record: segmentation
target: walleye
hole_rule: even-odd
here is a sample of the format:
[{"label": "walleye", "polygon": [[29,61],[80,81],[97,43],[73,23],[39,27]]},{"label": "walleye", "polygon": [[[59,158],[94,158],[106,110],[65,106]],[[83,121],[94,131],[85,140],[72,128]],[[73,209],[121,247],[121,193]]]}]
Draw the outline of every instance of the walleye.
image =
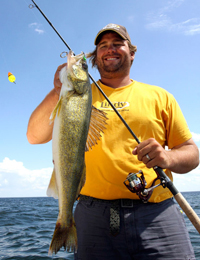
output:
[{"label": "walleye", "polygon": [[60,73],[60,79],[62,83],[62,86],[59,100],[51,116],[51,120],[54,121],[52,144],[54,168],[47,192],[47,196],[52,196],[59,199],[59,212],[53,236],[49,250],[49,254],[56,253],[59,251],[62,246],[69,251],[77,248],[77,236],[75,224],[73,216],[73,206],[75,201],[79,194],[81,189],[84,186],[86,169],[84,155],[89,148],[96,144],[101,135],[100,134],[105,127],[107,117],[104,112],[99,111],[92,106],[92,97],[91,88],[88,75],[88,69],[85,57],[83,53],[76,56],[70,51],[67,60],[67,66],[62,69]]}]

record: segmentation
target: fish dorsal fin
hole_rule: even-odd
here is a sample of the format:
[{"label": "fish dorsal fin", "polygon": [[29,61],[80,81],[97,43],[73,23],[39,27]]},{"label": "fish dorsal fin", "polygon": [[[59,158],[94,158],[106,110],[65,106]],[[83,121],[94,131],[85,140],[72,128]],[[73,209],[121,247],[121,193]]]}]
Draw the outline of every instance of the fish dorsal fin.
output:
[{"label": "fish dorsal fin", "polygon": [[85,151],[89,151],[89,147],[90,148],[96,144],[97,144],[97,140],[100,140],[101,134],[101,133],[105,133],[102,131],[107,128],[106,127],[105,125],[107,124],[106,121],[108,119],[105,112],[101,111],[93,106],[92,107],[90,122],[89,129],[87,139]]},{"label": "fish dorsal fin", "polygon": [[47,187],[47,191],[46,193],[48,197],[55,197],[53,198],[58,199],[58,191],[56,178],[55,169],[54,167],[52,174],[49,184],[48,189]]}]

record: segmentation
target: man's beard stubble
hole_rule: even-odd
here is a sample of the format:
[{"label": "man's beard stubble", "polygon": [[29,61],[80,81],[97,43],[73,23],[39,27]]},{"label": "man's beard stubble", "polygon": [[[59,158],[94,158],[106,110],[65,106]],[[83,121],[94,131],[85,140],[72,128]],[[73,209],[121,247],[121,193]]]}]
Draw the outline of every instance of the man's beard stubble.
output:
[{"label": "man's beard stubble", "polygon": [[130,62],[127,56],[124,57],[126,58],[122,61],[120,58],[120,62],[116,63],[118,64],[105,65],[104,61],[102,58],[99,62],[98,59],[96,62],[97,68],[101,76],[101,77],[108,78],[117,78],[118,76],[122,76],[127,74],[127,71],[129,74],[131,64],[131,60]]}]

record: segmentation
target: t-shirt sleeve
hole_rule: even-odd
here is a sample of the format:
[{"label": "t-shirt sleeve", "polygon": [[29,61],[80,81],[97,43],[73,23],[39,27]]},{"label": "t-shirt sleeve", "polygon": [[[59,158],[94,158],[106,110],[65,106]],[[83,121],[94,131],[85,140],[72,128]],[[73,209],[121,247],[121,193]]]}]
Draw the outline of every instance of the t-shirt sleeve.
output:
[{"label": "t-shirt sleeve", "polygon": [[168,144],[169,149],[171,149],[175,146],[179,145],[193,137],[190,131],[186,121],[179,105],[173,96],[170,93],[170,98],[167,106],[165,115],[164,116],[166,120],[167,141],[167,146]]}]

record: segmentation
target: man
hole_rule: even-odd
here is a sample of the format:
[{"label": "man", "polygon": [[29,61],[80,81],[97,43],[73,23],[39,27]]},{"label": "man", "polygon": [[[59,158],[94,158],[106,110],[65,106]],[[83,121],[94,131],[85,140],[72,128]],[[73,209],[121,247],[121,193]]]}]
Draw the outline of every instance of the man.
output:
[{"label": "man", "polygon": [[[137,48],[133,45],[125,27],[114,24],[109,24],[97,33],[95,40],[96,49],[89,55],[93,65],[97,67],[101,77],[99,85],[124,118],[141,142],[140,145],[136,142],[110,107],[105,99],[96,87],[92,84],[93,105],[107,113],[108,125],[102,138],[92,150],[86,153],[86,182],[81,191],[81,196],[75,211],[75,220],[77,228],[78,242],[78,249],[74,259],[100,259],[104,260],[119,259],[153,259],[195,259],[194,254],[184,222],[183,216],[177,208],[173,200],[170,191],[160,186],[154,190],[147,203],[143,203],[136,194],[129,191],[123,183],[130,172],[136,173],[141,169],[149,188],[157,177],[152,167],[159,166],[164,169],[168,177],[172,179],[171,171],[178,173],[187,173],[199,165],[199,153],[180,109],[173,96],[162,88],[137,82],[130,78],[130,70]],[[61,84],[59,80],[59,72],[65,63],[56,70],[54,81],[54,88],[32,114],[29,121],[27,135],[29,143],[44,143],[51,140],[53,126],[49,124],[49,117],[58,100]]]}]

